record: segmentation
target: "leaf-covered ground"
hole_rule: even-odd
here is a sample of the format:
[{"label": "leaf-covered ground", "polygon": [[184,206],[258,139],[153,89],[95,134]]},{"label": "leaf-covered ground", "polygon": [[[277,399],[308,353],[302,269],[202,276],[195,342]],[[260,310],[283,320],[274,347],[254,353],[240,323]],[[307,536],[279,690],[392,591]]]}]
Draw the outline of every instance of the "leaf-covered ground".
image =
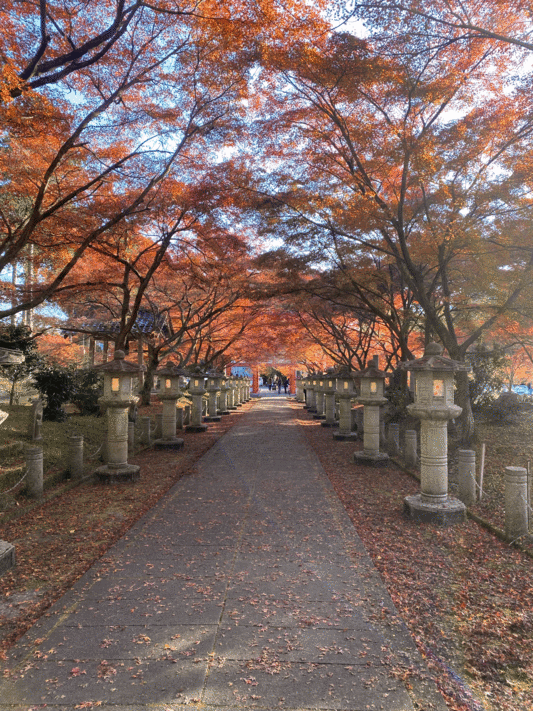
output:
[{"label": "leaf-covered ground", "polygon": [[[530,711],[533,707],[533,560],[470,520],[463,524],[447,528],[412,523],[402,516],[404,496],[419,492],[418,482],[395,467],[380,468],[362,467],[353,463],[353,451],[362,445],[333,440],[331,430],[322,427],[303,410],[298,415],[310,444],[316,452],[375,564],[380,572],[397,607],[434,675],[450,709],[457,711],[488,709],[492,711]],[[519,446],[516,438],[524,433],[505,430],[508,449],[503,455],[503,466],[514,463],[508,459],[515,456]],[[488,467],[497,467],[493,454],[488,454]],[[490,443],[490,433],[485,426],[483,434]],[[488,498],[485,513],[491,514]]]},{"label": "leaf-covered ground", "polygon": [[531,469],[533,464],[533,439],[531,435],[533,428],[533,408],[531,404],[523,403],[518,414],[512,419],[505,421],[499,421],[493,418],[487,413],[478,416],[476,423],[476,456],[479,470],[481,454],[481,444],[485,442],[485,462],[483,482],[483,499],[471,508],[475,513],[490,521],[494,525],[503,529],[505,520],[504,497],[504,475],[506,466],[517,466]]},{"label": "leaf-covered ground", "polygon": [[[393,467],[383,469],[365,468],[353,465],[353,451],[360,445],[334,441],[331,434],[295,403],[297,417],[382,576],[395,603],[425,658],[452,711],[528,711],[533,708],[533,561],[471,521],[448,529],[414,524],[402,518],[402,498],[419,490],[414,478]],[[208,432],[198,435],[184,433],[185,448],[177,457],[175,453],[147,451],[131,460],[141,465],[141,480],[133,485],[107,487],[86,483],[56,497],[41,506],[27,508],[21,516],[0,524],[0,538],[17,544],[18,566],[0,579],[0,655],[58,598],[84,571],[180,478],[193,471],[196,460],[238,419],[238,413],[210,425]],[[490,483],[505,464],[521,465],[524,455],[521,439],[529,446],[526,418],[516,428],[482,426],[482,436],[487,442],[487,495],[482,513],[500,518],[498,486]]]},{"label": "leaf-covered ground", "polygon": [[[184,448],[180,452],[147,450],[129,460],[141,466],[139,481],[110,486],[88,482],[62,493],[63,486],[45,492],[48,501],[38,506],[25,499],[20,500],[20,515],[14,517],[12,507],[7,513],[11,520],[3,520],[0,513],[0,538],[16,546],[17,566],[0,577],[0,657],[5,657],[5,652],[41,615],[56,600],[117,540],[182,477],[193,472],[195,464],[251,405],[247,403],[238,411],[216,423],[210,423],[207,432],[197,434],[185,432],[179,435],[185,440]],[[158,410],[157,406],[139,414],[153,414]]]}]

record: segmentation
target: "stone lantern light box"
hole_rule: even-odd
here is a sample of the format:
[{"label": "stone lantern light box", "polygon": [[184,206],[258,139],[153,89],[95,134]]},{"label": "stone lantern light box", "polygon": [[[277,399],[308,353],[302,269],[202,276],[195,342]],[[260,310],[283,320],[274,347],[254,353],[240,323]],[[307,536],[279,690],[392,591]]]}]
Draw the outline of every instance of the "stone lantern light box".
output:
[{"label": "stone lantern light box", "polygon": [[360,373],[351,372],[344,370],[338,372],[336,380],[337,393],[340,395],[347,395],[355,397],[356,391],[356,378]]},{"label": "stone lantern light box", "polygon": [[384,382],[386,375],[384,372],[373,368],[369,368],[362,372],[360,380],[361,384],[360,391],[360,398],[373,398],[380,399],[384,397]]}]

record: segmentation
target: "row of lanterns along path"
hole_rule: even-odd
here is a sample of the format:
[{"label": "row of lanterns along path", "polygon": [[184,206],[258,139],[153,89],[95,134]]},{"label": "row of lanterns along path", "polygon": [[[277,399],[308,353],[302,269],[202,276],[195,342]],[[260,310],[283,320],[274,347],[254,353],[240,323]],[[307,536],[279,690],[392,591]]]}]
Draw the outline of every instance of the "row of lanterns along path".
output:
[{"label": "row of lanterns along path", "polygon": [[[189,377],[188,393],[192,398],[190,422],[186,429],[190,432],[204,432],[208,427],[203,421],[220,421],[220,414],[227,414],[250,399],[250,382],[242,376],[227,378],[219,373],[205,374],[198,368],[190,374],[171,363],[156,371],[163,384],[159,397],[163,404],[162,427],[162,437],[154,442],[155,448],[174,449],[182,449],[184,441],[176,436],[176,404],[185,386],[184,378]],[[98,400],[107,411],[108,424],[107,443],[107,463],[96,469],[95,473],[100,480],[110,482],[126,479],[136,480],[140,471],[140,466],[128,463],[128,413],[130,408],[137,400],[132,388],[133,378],[139,374],[139,366],[126,361],[124,351],[117,350],[112,361],[94,367],[104,375],[104,395]],[[206,391],[209,396],[207,417],[202,417],[202,402]]]},{"label": "row of lanterns along path", "polygon": [[[463,521],[467,515],[464,503],[448,494],[448,450],[447,421],[459,416],[463,410],[454,403],[454,372],[470,370],[467,365],[443,356],[443,349],[439,344],[429,343],[423,357],[401,364],[402,369],[413,372],[415,380],[414,403],[407,406],[408,413],[421,420],[420,447],[420,493],[404,500],[405,513],[414,520],[450,524]],[[351,403],[354,399],[364,406],[363,450],[354,454],[354,462],[363,465],[382,465],[387,463],[388,455],[380,451],[380,407],[387,402],[384,393],[384,381],[389,374],[378,369],[377,357],[373,359],[372,365],[364,371],[356,372],[340,371],[319,376],[311,375],[297,382],[297,399],[302,400],[305,388],[307,409],[325,415],[324,426],[334,426],[335,397],[339,402],[339,432],[333,436],[337,439],[355,438],[351,425]],[[356,394],[355,382],[360,381],[360,395]]]}]

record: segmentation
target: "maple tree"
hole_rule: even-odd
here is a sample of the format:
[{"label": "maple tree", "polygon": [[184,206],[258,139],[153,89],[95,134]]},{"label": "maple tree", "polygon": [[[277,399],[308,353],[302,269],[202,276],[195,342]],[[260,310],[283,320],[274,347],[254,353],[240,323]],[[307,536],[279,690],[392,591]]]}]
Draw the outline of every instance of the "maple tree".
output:
[{"label": "maple tree", "polygon": [[283,294],[289,308],[293,308],[298,315],[302,326],[315,341],[320,344],[331,359],[354,370],[365,368],[371,352],[382,353],[383,368],[395,367],[400,360],[410,360],[413,356],[412,345],[417,342],[421,324],[413,308],[413,296],[395,265],[371,256],[363,259],[359,254],[356,260],[350,252],[337,245],[331,257],[333,263],[331,268],[310,269],[305,258],[293,257],[284,250],[277,250],[263,255],[257,262],[275,274],[272,279],[278,293]]},{"label": "maple tree", "polygon": [[476,0],[467,4],[445,0],[432,0],[431,5],[417,0],[409,0],[405,2],[393,0],[381,0],[365,2],[352,1],[348,3],[344,11],[344,17],[354,16],[369,24],[375,23],[382,29],[389,27],[397,34],[404,34],[419,38],[423,44],[433,49],[453,43],[483,39],[488,39],[494,42],[510,44],[520,49],[533,50],[530,11],[527,5],[519,0]]},{"label": "maple tree", "polygon": [[[58,290],[61,305],[70,316],[67,329],[73,332],[83,333],[114,339],[115,348],[128,348],[130,341],[142,338],[140,348],[146,351],[146,374],[142,391],[143,403],[149,403],[156,368],[170,355],[182,366],[201,361],[213,361],[237,339],[254,315],[254,310],[250,305],[243,310],[243,302],[249,291],[247,246],[234,235],[216,230],[213,234],[209,227],[197,220],[192,212],[185,217],[182,206],[175,206],[176,216],[168,205],[160,216],[161,239],[142,237],[119,231],[104,249],[94,246],[90,248],[100,259],[88,273],[84,258],[79,265],[80,274],[72,273],[72,284],[66,284]],[[150,313],[154,327],[152,333],[143,333],[136,322],[141,311],[145,318]],[[221,342],[224,338],[227,342],[221,352]]]},{"label": "maple tree", "polygon": [[[218,162],[221,147],[230,148],[245,115],[249,72],[265,45],[275,46],[286,33],[297,36],[319,22],[319,10],[294,1],[293,14],[266,3],[233,2],[222,6],[216,0],[180,5],[173,2],[86,2],[80,9],[63,0],[44,2],[23,4],[20,14],[16,2],[4,5],[0,29],[3,46],[0,88],[2,126],[0,159],[3,181],[0,197],[0,270],[26,255],[29,245],[35,245],[36,276],[31,288],[22,289],[9,307],[1,308],[0,318],[25,311],[51,298],[87,249],[120,224],[152,209],[152,204],[168,179],[179,176],[182,181],[196,184],[207,169]],[[46,278],[38,270],[45,264]]]},{"label": "maple tree", "polygon": [[[519,59],[511,53],[495,52],[487,39],[460,49],[453,44],[422,57],[391,37],[360,39],[347,33],[328,36],[320,45],[307,43],[271,60],[273,74],[266,74],[262,87],[264,117],[258,117],[255,126],[269,155],[276,149],[277,165],[256,170],[257,209],[266,217],[264,230],[283,236],[290,251],[305,251],[316,265],[331,263],[332,252],[351,253],[353,262],[373,257],[394,266],[412,296],[412,311],[417,319],[423,317],[425,338],[441,340],[451,357],[463,361],[468,348],[510,310],[527,301],[530,292],[533,252],[528,235],[531,223],[529,163],[533,124],[523,108],[529,100],[523,86],[508,83]],[[466,376],[457,380],[466,439],[472,434],[472,424]]]}]

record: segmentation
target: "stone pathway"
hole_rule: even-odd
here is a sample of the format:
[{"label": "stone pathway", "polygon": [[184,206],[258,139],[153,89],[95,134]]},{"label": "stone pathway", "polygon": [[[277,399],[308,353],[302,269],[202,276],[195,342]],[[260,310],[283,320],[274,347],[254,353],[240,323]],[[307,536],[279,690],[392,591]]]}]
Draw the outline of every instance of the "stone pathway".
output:
[{"label": "stone pathway", "polygon": [[[187,708],[232,710],[243,709],[311,709],[411,711],[447,708],[432,683],[424,680],[425,668],[357,534],[322,469],[295,422],[294,411],[284,397],[262,397],[199,463],[198,472],[179,481],[164,499],[130,530],[30,631],[13,650],[7,664],[13,674],[0,682],[0,710],[101,708],[116,711],[176,711]],[[411,678],[409,691],[400,679],[406,670],[422,673]]]}]

